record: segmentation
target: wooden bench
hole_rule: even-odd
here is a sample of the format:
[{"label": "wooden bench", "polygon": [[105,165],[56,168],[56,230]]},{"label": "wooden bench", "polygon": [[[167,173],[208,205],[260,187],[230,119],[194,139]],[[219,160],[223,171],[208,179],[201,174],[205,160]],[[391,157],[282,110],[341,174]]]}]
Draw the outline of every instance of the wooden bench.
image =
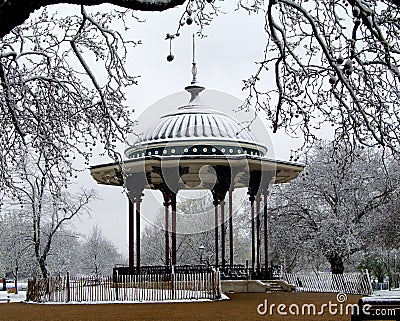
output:
[{"label": "wooden bench", "polygon": [[351,321],[377,320],[393,320],[400,321],[400,298],[392,297],[365,297],[359,299],[358,304],[358,311],[353,311]]},{"label": "wooden bench", "polygon": [[0,302],[4,302],[9,303],[10,301],[10,296],[5,297],[7,298],[0,298]]}]

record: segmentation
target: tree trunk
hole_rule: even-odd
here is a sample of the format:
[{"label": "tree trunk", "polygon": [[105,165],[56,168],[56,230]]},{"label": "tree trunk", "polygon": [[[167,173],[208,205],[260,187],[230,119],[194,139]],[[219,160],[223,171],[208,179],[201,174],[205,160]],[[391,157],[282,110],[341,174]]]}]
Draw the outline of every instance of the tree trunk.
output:
[{"label": "tree trunk", "polygon": [[3,281],[2,286],[3,284],[2,288],[2,291],[7,291],[6,282],[6,278],[4,278],[6,277],[2,278],[2,283]]},{"label": "tree trunk", "polygon": [[48,5],[65,3],[81,5],[97,5],[107,3],[130,9],[142,11],[161,11],[181,5],[186,1],[184,0],[152,1],[134,0],[34,0],[30,1],[20,0],[8,0],[3,3],[0,2],[0,38],[4,36],[8,33],[15,27],[23,23],[28,17],[34,11]]},{"label": "tree trunk", "polygon": [[42,275],[42,277],[46,279],[48,276],[48,272],[46,263],[46,259],[42,257],[40,257],[38,261],[39,265]]},{"label": "tree trunk", "polygon": [[334,255],[327,257],[329,264],[330,262],[332,274],[343,274],[344,272],[344,268],[343,257],[339,256],[338,254],[334,254]]},{"label": "tree trunk", "polygon": [[16,265],[15,270],[14,277],[15,293],[16,294],[18,294],[18,265]]}]

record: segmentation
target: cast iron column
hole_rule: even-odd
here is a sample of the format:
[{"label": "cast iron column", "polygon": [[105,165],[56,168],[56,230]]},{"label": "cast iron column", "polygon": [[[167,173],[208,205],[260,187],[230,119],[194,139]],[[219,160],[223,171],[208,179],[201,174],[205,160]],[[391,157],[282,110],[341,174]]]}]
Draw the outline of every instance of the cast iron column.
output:
[{"label": "cast iron column", "polygon": [[136,264],[137,272],[141,271],[140,270],[140,205],[141,199],[139,196],[136,200]]},{"label": "cast iron column", "polygon": [[252,272],[254,272],[255,264],[255,226],[254,221],[255,217],[254,212],[254,195],[251,194],[250,196],[251,212],[251,266]]},{"label": "cast iron column", "polygon": [[219,256],[218,235],[219,237],[218,228],[218,201],[215,200],[214,202],[215,216],[215,267],[218,268],[219,262]]},{"label": "cast iron column", "polygon": [[[121,175],[120,181],[123,182],[128,191],[128,195],[130,200],[129,207],[129,212],[128,227],[130,236],[129,237],[129,268],[133,273],[134,265],[134,247],[136,244],[136,269],[139,270],[140,266],[140,204],[142,196],[144,196],[143,192],[144,188],[149,182],[149,178],[146,172],[129,173],[124,180]],[[136,237],[136,243],[134,242]],[[134,222],[136,219],[136,223]]]},{"label": "cast iron column", "polygon": [[229,229],[230,247],[230,266],[232,267],[234,263],[233,258],[233,227],[232,208],[232,196],[233,190],[229,190],[229,205],[228,203],[229,211]]},{"label": "cast iron column", "polygon": [[256,265],[257,273],[259,274],[261,270],[261,229],[260,210],[260,196],[261,195],[257,194],[256,199]]},{"label": "cast iron column", "polygon": [[[210,187],[213,197],[213,203],[215,211],[215,264],[218,269],[219,264],[219,260],[218,227],[219,220],[218,219],[218,205],[224,201],[227,190],[228,191],[231,184],[231,171],[229,167],[221,166],[217,166],[219,165],[213,167],[215,171],[216,175],[217,181],[215,185]],[[225,240],[224,222],[222,220],[222,238],[224,242]],[[222,261],[224,266],[225,244],[223,244],[223,254]],[[221,204],[221,211],[224,212],[224,205]]]},{"label": "cast iron column", "polygon": [[177,194],[173,193],[171,195],[171,199],[172,219],[172,233],[171,237],[172,241],[172,265],[176,265],[176,250],[177,252],[176,243],[176,195]]},{"label": "cast iron column", "polygon": [[255,258],[256,251],[255,244],[255,214],[254,203],[256,196],[260,187],[261,179],[261,172],[259,171],[252,171],[250,172],[249,183],[249,191],[248,189],[249,198],[251,205],[251,253],[252,251],[251,266],[252,272],[254,272],[256,256]]},{"label": "cast iron column", "polygon": [[165,215],[165,265],[169,266],[170,263],[169,258],[169,250],[170,252],[169,245],[169,200],[169,195],[167,192],[163,192],[164,201]]},{"label": "cast iron column", "polygon": [[263,216],[264,222],[264,254],[265,268],[267,272],[268,266],[268,222],[268,216],[267,207],[268,193],[265,193],[264,196]]},{"label": "cast iron column", "polygon": [[134,205],[131,199],[128,196],[128,226],[129,236],[128,234],[129,240],[129,269],[130,273],[132,273],[134,268]]},{"label": "cast iron column", "polygon": [[225,244],[226,240],[225,221],[225,201],[223,198],[220,204],[221,212],[221,247],[221,258],[222,268],[225,268]]}]

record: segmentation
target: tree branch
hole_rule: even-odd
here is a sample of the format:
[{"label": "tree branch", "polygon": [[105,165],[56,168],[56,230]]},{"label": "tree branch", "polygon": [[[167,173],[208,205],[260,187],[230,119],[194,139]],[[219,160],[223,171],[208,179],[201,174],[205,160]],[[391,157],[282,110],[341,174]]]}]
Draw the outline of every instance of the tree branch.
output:
[{"label": "tree branch", "polygon": [[17,0],[5,0],[0,6],[0,38],[3,37],[10,32],[15,27],[23,23],[29,16],[32,13],[36,10],[49,5],[66,3],[64,4],[88,5],[86,6],[98,5],[107,3],[129,9],[141,11],[162,11],[179,6],[185,3],[185,0],[160,0],[156,1],[146,0],[35,0],[31,1]]},{"label": "tree branch", "polygon": [[7,80],[4,70],[3,66],[0,62],[0,78],[1,84],[3,88],[5,99],[8,108],[8,112],[11,117],[13,125],[14,125],[15,129],[20,136],[23,142],[25,143],[24,137],[27,135],[22,131],[22,130],[20,126],[16,115],[14,106]]}]

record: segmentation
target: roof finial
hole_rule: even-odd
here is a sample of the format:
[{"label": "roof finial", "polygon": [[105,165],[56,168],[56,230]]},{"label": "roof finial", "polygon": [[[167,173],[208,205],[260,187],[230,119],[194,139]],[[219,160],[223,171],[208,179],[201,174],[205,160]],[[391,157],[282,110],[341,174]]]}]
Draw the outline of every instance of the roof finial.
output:
[{"label": "roof finial", "polygon": [[193,77],[190,85],[184,88],[191,94],[191,97],[188,105],[181,107],[182,108],[193,108],[196,106],[202,106],[203,104],[199,96],[200,92],[202,92],[205,88],[197,84],[197,68],[195,56],[195,34],[193,34],[193,56],[192,69],[192,73]]},{"label": "roof finial", "polygon": [[192,73],[193,77],[191,83],[192,85],[197,83],[197,67],[195,59],[195,34],[193,34],[193,56],[192,69]]}]

